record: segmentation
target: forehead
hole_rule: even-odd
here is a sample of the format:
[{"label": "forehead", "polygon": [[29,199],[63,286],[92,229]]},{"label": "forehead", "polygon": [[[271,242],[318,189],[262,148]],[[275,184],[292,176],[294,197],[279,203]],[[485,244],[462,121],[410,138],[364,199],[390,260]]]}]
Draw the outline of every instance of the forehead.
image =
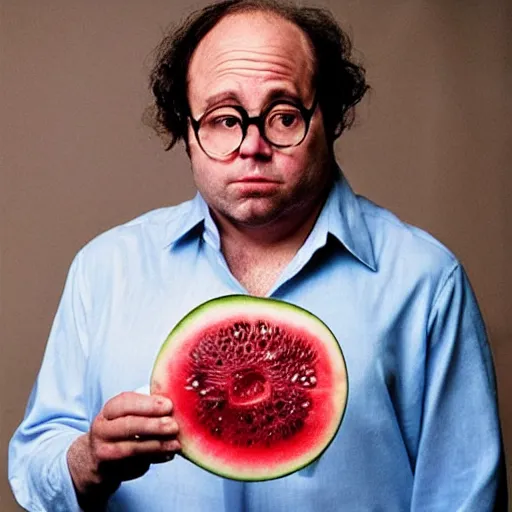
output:
[{"label": "forehead", "polygon": [[250,108],[249,102],[256,108],[265,95],[270,95],[278,91],[284,94],[295,95],[306,101],[310,97],[314,66],[313,52],[309,40],[302,30],[294,24],[271,13],[257,12],[247,12],[229,15],[222,19],[202,40],[193,54],[188,71],[188,90],[191,107],[198,109],[204,108],[214,98],[225,95],[230,95]]}]

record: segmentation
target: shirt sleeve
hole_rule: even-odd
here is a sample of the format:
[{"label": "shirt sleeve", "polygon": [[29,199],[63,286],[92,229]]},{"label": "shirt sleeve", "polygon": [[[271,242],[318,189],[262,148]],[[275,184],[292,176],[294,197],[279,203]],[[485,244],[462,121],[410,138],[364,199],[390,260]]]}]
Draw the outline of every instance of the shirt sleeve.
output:
[{"label": "shirt sleeve", "polygon": [[422,427],[416,462],[411,511],[435,511],[481,512],[506,510],[506,484],[502,443],[498,414],[495,379],[492,359],[482,318],[475,298],[463,269],[458,264],[446,279],[435,300],[428,326],[428,346],[426,366],[426,383],[423,407]]},{"label": "shirt sleeve", "polygon": [[51,331],[40,371],[30,396],[23,421],[13,435],[9,447],[9,479],[14,495],[21,506],[30,511],[72,512],[80,510],[67,464],[67,450],[74,440],[89,429],[84,393],[84,379],[87,361],[86,344],[86,323],[85,306],[81,288],[80,255],[72,263],[58,310]]}]

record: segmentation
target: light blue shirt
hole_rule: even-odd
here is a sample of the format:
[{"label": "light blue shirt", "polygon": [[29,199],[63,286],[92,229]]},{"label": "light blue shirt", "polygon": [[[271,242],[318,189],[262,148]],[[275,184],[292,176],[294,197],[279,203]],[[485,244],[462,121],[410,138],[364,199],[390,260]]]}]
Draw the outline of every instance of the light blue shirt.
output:
[{"label": "light blue shirt", "polygon": [[[336,438],[319,460],[302,470],[281,479],[259,483],[241,483],[214,476],[178,456],[172,462],[152,466],[145,476],[123,484],[110,500],[108,510],[143,512],[248,512],[471,511],[492,511],[503,459],[492,361],[481,316],[463,268],[449,251],[425,232],[401,222],[395,215],[354,194],[344,178],[338,178],[309,237],[267,295],[304,307],[322,319],[338,338],[346,360],[350,388],[345,418]],[[108,399],[124,391],[147,387],[155,356],[168,333],[185,314],[204,301],[223,295],[247,293],[230,271],[220,250],[219,233],[202,198],[198,195],[189,203],[153,211],[103,234],[84,247],[73,261],[40,370],[24,419],[10,443],[9,479],[19,504],[32,511],[76,511],[78,507],[66,462],[66,451],[75,438],[89,429],[90,423]]]}]

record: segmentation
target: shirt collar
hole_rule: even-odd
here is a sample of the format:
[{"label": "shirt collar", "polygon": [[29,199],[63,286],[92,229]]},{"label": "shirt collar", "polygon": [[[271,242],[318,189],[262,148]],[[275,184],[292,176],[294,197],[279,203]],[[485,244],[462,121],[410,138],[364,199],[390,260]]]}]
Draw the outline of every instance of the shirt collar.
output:
[{"label": "shirt collar", "polygon": [[330,233],[339,240],[352,255],[372,270],[376,271],[377,267],[374,255],[370,234],[357,197],[340,169],[336,177],[332,188],[320,216],[325,226],[326,233]]},{"label": "shirt collar", "polygon": [[200,225],[203,227],[206,218],[210,217],[207,205],[199,193],[198,191],[194,198],[189,203],[190,207],[183,210],[182,216],[174,222],[168,224],[166,236],[166,242],[170,245],[172,245],[179,242]]},{"label": "shirt collar", "polygon": [[[345,177],[340,170],[336,177],[325,204],[320,214],[314,229],[316,239],[323,238],[325,242],[329,233],[339,240],[352,255],[372,270],[376,271],[376,264],[369,232],[357,198]],[[191,202],[191,208],[175,223],[168,229],[167,236],[168,243],[175,244],[184,238],[201,224],[205,236],[213,246],[220,250],[220,237],[216,226],[210,214],[208,206],[198,192]]]}]

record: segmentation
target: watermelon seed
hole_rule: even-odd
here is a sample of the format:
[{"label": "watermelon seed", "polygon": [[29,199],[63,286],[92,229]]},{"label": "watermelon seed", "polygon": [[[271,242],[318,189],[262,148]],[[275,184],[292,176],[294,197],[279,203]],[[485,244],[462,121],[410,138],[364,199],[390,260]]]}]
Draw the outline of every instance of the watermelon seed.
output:
[{"label": "watermelon seed", "polygon": [[311,376],[309,380],[311,384],[311,385],[315,385],[317,381],[317,380],[315,376]]},{"label": "watermelon seed", "polygon": [[[211,405],[210,408],[213,409],[218,409],[219,411],[223,409],[225,405],[225,401],[221,399],[222,400],[217,400],[215,399],[211,401]],[[221,415],[220,418],[222,418]]]},{"label": "watermelon seed", "polygon": [[293,383],[295,383],[297,380],[299,376],[299,375],[300,374],[296,373],[292,376],[291,381]]},{"label": "watermelon seed", "polygon": [[302,403],[301,406],[303,408],[308,408],[310,406],[310,402],[308,401],[306,401]]},{"label": "watermelon seed", "polygon": [[221,359],[217,359],[216,364],[218,366],[222,366],[223,364],[222,360]]}]

